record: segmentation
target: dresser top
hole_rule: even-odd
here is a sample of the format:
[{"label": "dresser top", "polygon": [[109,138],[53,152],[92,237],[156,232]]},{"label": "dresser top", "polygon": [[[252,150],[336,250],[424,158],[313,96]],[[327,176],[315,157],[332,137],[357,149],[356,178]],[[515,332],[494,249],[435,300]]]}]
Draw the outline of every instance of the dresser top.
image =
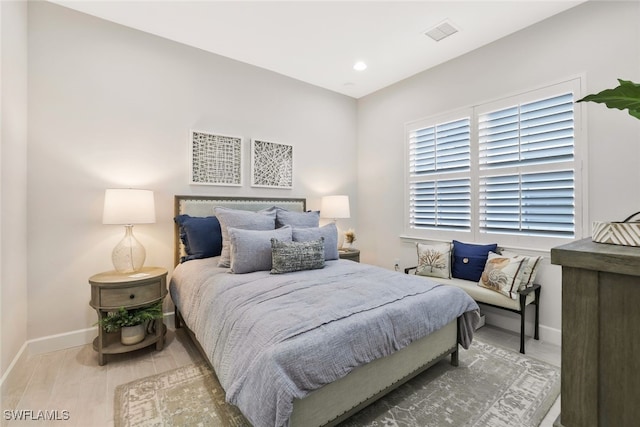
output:
[{"label": "dresser top", "polygon": [[551,249],[551,263],[568,267],[572,267],[607,272],[640,276],[640,247],[634,247],[599,243],[593,242],[590,237],[585,239],[579,240],[560,246]]}]

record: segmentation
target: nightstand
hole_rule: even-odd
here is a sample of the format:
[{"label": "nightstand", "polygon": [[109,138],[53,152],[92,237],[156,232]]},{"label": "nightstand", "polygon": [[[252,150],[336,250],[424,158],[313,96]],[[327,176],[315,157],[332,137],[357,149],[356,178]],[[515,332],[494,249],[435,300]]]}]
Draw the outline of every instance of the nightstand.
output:
[{"label": "nightstand", "polygon": [[342,259],[353,260],[351,261],[359,262],[360,260],[360,250],[358,249],[339,249],[339,258]]},{"label": "nightstand", "polygon": [[[91,297],[90,306],[96,310],[99,320],[106,316],[108,312],[117,311],[118,308],[132,309],[150,305],[163,300],[167,293],[166,282],[167,270],[159,267],[144,267],[140,272],[123,274],[116,271],[103,272],[90,277],[89,282],[91,286]],[[105,354],[117,354],[132,351],[155,344],[157,350],[162,350],[164,343],[164,336],[166,329],[162,318],[155,320],[155,335],[147,335],[142,342],[131,345],[124,345],[120,343],[119,333],[105,333],[102,327],[98,326],[98,335],[93,342],[93,347],[98,353],[99,365],[105,365]]]}]

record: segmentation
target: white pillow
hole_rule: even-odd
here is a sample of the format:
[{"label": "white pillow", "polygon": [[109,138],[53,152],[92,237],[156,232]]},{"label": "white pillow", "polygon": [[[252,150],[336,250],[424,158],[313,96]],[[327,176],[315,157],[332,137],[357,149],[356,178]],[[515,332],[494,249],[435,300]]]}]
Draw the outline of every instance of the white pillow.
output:
[{"label": "white pillow", "polygon": [[417,275],[448,279],[451,278],[451,254],[452,244],[449,242],[432,244],[416,243],[418,259],[418,265],[416,271]]},{"label": "white pillow", "polygon": [[507,251],[503,251],[502,254],[504,256],[519,259],[523,259],[523,264],[521,280],[520,286],[520,290],[533,286],[535,278],[544,257],[540,256],[527,256]]},{"label": "white pillow", "polygon": [[479,286],[493,290],[513,299],[518,299],[518,291],[521,283],[523,258],[515,258],[499,255],[493,252],[489,252],[485,268],[478,283]]}]

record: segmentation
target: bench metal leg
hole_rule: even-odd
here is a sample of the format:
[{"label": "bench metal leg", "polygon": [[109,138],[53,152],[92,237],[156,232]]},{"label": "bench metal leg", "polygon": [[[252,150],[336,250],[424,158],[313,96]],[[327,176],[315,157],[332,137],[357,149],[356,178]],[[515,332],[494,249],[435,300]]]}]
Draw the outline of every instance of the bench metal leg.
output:
[{"label": "bench metal leg", "polygon": [[[526,295],[521,294],[519,297],[520,301],[521,330],[520,331],[520,353],[525,354],[525,324],[526,302]],[[537,320],[537,315],[536,318]]]},{"label": "bench metal leg", "polygon": [[535,290],[535,323],[534,338],[539,341],[539,308],[541,287],[539,285]]}]

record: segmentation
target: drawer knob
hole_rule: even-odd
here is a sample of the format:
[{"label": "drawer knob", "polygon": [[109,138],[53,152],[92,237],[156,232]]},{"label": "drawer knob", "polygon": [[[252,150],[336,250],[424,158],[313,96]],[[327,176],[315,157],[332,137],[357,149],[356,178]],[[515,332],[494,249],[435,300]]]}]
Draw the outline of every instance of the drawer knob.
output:
[{"label": "drawer knob", "polygon": [[132,293],[129,297],[130,299],[134,299],[135,297],[134,293],[133,295]]}]

